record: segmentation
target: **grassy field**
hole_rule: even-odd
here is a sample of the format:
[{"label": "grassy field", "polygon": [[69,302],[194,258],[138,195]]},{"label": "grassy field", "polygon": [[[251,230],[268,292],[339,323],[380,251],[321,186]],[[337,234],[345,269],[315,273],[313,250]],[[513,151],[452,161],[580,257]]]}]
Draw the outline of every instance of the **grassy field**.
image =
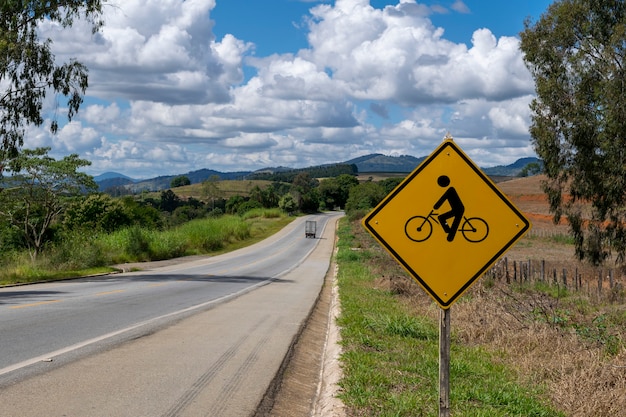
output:
[{"label": "grassy field", "polygon": [[[66,237],[42,254],[33,262],[26,251],[0,254],[0,285],[7,285],[40,281],[61,279],[112,272],[111,265],[119,263],[166,259],[181,256],[199,254],[213,254],[236,249],[264,239],[294,219],[284,215],[278,208],[274,210],[253,210],[242,219],[235,217],[227,216],[220,220],[209,219],[194,221],[171,230],[162,231],[150,230],[135,227],[108,234],[95,235],[82,233]],[[237,195],[247,197],[252,189],[257,186],[262,189],[270,185],[271,181],[257,180],[226,180],[214,182],[219,198],[227,199]],[[191,197],[203,201],[208,200],[200,184],[193,184],[172,189],[177,196],[183,199]],[[162,192],[143,193],[143,197],[159,199]],[[231,229],[222,226],[228,223],[238,223]],[[242,229],[249,235],[242,236]]]},{"label": "grassy field", "polygon": [[[451,393],[451,412],[453,416],[564,416],[597,417],[626,415],[626,347],[626,310],[623,286],[615,299],[595,298],[557,286],[534,283],[514,283],[483,277],[452,306]],[[339,291],[342,308],[340,322],[342,335],[344,376],[341,382],[341,395],[350,416],[438,416],[438,328],[439,308],[430,298],[357,222],[349,223],[345,218],[341,224],[337,260],[339,267]],[[531,220],[534,228],[552,233],[567,233],[562,225],[553,225],[539,187],[541,178],[511,180],[498,185]],[[525,258],[532,256],[555,259],[568,264],[574,263],[573,248],[566,239],[554,239],[554,234],[547,233],[525,236],[506,256]]]},{"label": "grassy field", "polygon": [[[257,185],[261,190],[272,184],[272,181],[260,180],[225,180],[223,181],[215,181],[214,183],[218,190],[218,194],[220,198],[228,199],[233,196],[239,195],[243,197],[248,197],[252,189]],[[206,198],[203,191],[203,183],[197,183],[189,185],[178,187],[171,189],[178,197],[185,199],[191,197],[205,202]],[[146,197],[158,198],[160,196],[160,192],[155,192],[151,193],[146,193]]]},{"label": "grassy field", "polygon": [[0,285],[7,285],[40,281],[62,279],[111,272],[115,271],[114,264],[160,260],[192,255],[218,254],[250,245],[268,237],[284,227],[295,218],[284,215],[280,209],[256,209],[249,211],[244,217],[227,215],[222,217],[193,220],[178,227],[161,231],[142,228],[135,226],[107,234],[103,233],[98,235],[78,233],[68,237],[41,255],[33,263],[26,251],[12,254],[3,254],[0,272]]}]

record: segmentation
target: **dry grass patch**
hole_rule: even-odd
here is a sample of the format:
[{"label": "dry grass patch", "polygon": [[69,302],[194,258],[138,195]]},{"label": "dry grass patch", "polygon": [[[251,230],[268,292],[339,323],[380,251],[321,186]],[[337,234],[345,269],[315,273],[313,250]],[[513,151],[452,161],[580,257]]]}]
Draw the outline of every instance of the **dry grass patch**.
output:
[{"label": "dry grass patch", "polygon": [[[503,365],[514,370],[522,384],[532,386],[541,386],[546,393],[547,399],[557,409],[573,417],[626,416],[626,350],[623,343],[626,338],[626,330],[613,334],[619,346],[617,354],[609,355],[602,340],[582,337],[572,326],[562,326],[557,323],[548,323],[541,318],[542,314],[535,311],[537,294],[531,297],[512,293],[511,287],[504,283],[488,282],[483,278],[451,308],[453,344],[480,346],[493,353]],[[378,286],[398,294],[416,315],[427,316],[434,320],[438,319],[439,309],[418,285],[400,271],[394,272],[391,262],[385,269],[388,276],[377,280]],[[595,306],[589,314],[598,317],[617,306]]]},{"label": "dry grass patch", "polygon": [[[553,322],[547,323],[540,318],[530,321],[536,307],[533,297],[510,296],[510,288],[501,288],[507,284],[499,283],[486,290],[485,283],[480,283],[471,293],[469,299],[454,306],[452,318],[453,330],[460,343],[479,344],[501,353],[501,360],[508,366],[515,369],[520,379],[526,383],[545,386],[553,404],[569,416],[593,417],[626,415],[626,351],[623,344],[625,334],[623,330],[612,337],[619,338],[619,351],[614,355],[607,354],[605,342],[598,333],[596,339],[584,337],[576,332],[576,326],[558,322],[558,309],[554,309]],[[605,309],[611,310],[611,306],[596,306],[590,314],[599,317]]]},{"label": "dry grass patch", "polygon": [[[500,363],[513,370],[521,384],[541,387],[548,402],[568,416],[589,417],[626,416],[626,310],[622,296],[617,304],[598,300],[580,293],[571,293],[554,288],[533,287],[493,280],[483,277],[453,305],[451,310],[453,345],[479,346],[491,352]],[[386,261],[372,264],[373,273],[379,276],[375,282],[376,288],[394,293],[417,316],[425,316],[437,321],[440,309],[418,284],[372,240],[370,250]],[[534,256],[559,260],[565,265],[575,262],[572,246],[534,237],[524,238],[506,255],[519,257]]]}]

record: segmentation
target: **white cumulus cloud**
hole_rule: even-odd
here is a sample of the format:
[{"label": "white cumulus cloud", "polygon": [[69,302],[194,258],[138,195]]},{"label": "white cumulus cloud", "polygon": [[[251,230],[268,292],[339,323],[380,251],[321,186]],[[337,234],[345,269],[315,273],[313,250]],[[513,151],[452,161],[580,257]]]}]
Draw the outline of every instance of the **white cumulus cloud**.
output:
[{"label": "white cumulus cloud", "polygon": [[450,2],[447,9],[440,4],[403,0],[383,8],[372,7],[369,0],[341,0],[312,6],[303,27],[309,44],[289,54],[254,56],[254,39],[239,39],[230,33],[217,40],[211,14],[217,3],[229,0],[114,0],[105,6],[105,27],[93,37],[86,23],[79,22],[67,30],[45,22],[40,33],[53,39],[53,50],[59,59],[79,58],[89,68],[90,82],[88,96],[75,121],[64,126],[55,139],[36,129],[26,143],[51,145],[59,151],[79,152],[93,161],[92,171],[114,170],[141,177],[209,168],[228,171],[287,165],[297,167],[343,161],[369,153],[428,155],[449,130],[464,148],[480,165],[499,164],[532,155],[528,132],[529,115],[528,104],[534,91],[531,77],[524,65],[517,37],[497,37],[487,28],[476,28],[468,45],[447,40],[444,28],[434,26],[430,18],[434,13],[472,13],[463,1]]}]

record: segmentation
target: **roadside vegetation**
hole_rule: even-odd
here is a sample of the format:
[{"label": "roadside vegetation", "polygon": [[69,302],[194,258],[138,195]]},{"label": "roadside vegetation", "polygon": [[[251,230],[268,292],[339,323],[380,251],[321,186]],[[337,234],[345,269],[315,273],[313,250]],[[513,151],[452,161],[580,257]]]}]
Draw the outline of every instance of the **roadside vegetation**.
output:
[{"label": "roadside vegetation", "polygon": [[268,236],[289,222],[296,215],[337,209],[360,213],[378,202],[398,183],[399,179],[360,183],[354,174],[345,174],[346,170],[353,172],[355,168],[350,166],[327,167],[318,173],[335,176],[318,179],[305,170],[278,173],[275,177],[265,173],[263,180],[223,181],[215,176],[195,185],[185,176],[174,177],[168,190],[134,194],[128,189],[121,190],[119,186],[101,191],[91,176],[80,171],[91,163],[73,154],[58,160],[48,155],[49,148],[21,149],[6,159],[0,179],[0,285],[48,280],[110,272],[115,264],[161,260],[190,255],[211,254],[245,245]]},{"label": "roadside vegetation", "polygon": [[[299,172],[290,183],[270,180],[222,181],[213,178],[200,184],[186,184],[185,178],[177,180],[176,187],[159,192],[117,196],[95,191],[91,179],[76,170],[89,163],[72,155],[59,161],[49,157],[45,148],[20,153],[0,183],[0,285],[58,279],[110,272],[116,264],[160,260],[191,255],[215,254],[249,245],[278,231],[298,215],[331,209],[345,209],[347,216],[341,221],[338,254],[341,315],[343,377],[340,396],[353,416],[437,416],[438,407],[438,307],[360,225],[360,219],[401,181],[401,177],[359,181],[352,174],[315,180],[306,172]],[[452,308],[451,397],[452,414],[474,416],[595,416],[618,415],[626,406],[626,380],[623,370],[626,365],[626,318],[624,286],[617,286],[611,299],[598,299],[540,283],[508,282],[483,276]],[[511,251],[538,252],[543,256],[554,247],[564,247],[573,254],[576,242],[558,225],[553,234],[525,236]],[[534,213],[542,213],[547,203],[524,191],[514,197],[527,204],[541,204]]]},{"label": "roadside vegetation", "polygon": [[47,250],[33,261],[27,252],[22,250],[15,250],[3,254],[1,258],[0,285],[60,279],[115,271],[114,265],[135,262],[161,260],[193,255],[214,254],[236,249],[259,241],[278,231],[294,219],[277,210],[256,209],[249,212],[244,216],[226,215],[216,218],[207,218],[192,220],[179,226],[161,230],[134,225],[108,233],[89,233],[85,231],[75,231],[65,235],[55,242],[48,245]]},{"label": "roadside vegetation", "polygon": [[[343,221],[339,231],[337,261],[339,265],[339,287],[342,311],[339,321],[344,352],[342,356],[344,377],[341,383],[341,398],[351,411],[348,415],[379,416],[438,416],[438,391],[438,336],[437,306],[424,294],[419,294],[407,277],[403,277],[386,254],[376,248],[364,233],[357,222]],[[451,358],[451,407],[453,415],[476,416],[562,416],[548,405],[544,385],[524,385],[517,380],[514,370],[506,366],[502,359],[502,353],[479,345],[463,343],[460,330],[453,327]]]},{"label": "roadside vegetation", "polygon": [[[624,307],[624,294],[612,300],[601,300],[540,283],[512,283],[484,276],[452,306],[451,391],[451,414],[462,416],[573,416],[597,417],[621,414],[626,405],[624,367],[626,363],[626,311]],[[438,327],[439,307],[375,241],[361,226],[358,218],[350,220],[348,216],[340,222],[337,256],[339,292],[342,312],[339,319],[343,352],[341,357],[343,374],[340,396],[352,416],[438,416]],[[574,253],[574,245],[570,242],[532,236],[523,238],[519,244],[526,249],[559,245]]]},{"label": "roadside vegetation", "polygon": [[336,177],[317,179],[301,170],[289,177],[290,182],[280,182],[278,178],[261,180],[227,181],[211,178],[201,183],[192,184],[185,176],[175,177],[169,189],[158,192],[121,193],[118,186],[107,193],[97,191],[97,185],[89,175],[79,171],[91,163],[73,154],[57,161],[48,155],[49,148],[25,149],[10,157],[2,168],[7,175],[0,178],[0,285],[59,279],[113,271],[116,264],[161,260],[191,255],[214,254],[248,245],[269,236],[287,224],[297,215],[345,207],[351,189],[358,185],[357,178],[338,169]]}]

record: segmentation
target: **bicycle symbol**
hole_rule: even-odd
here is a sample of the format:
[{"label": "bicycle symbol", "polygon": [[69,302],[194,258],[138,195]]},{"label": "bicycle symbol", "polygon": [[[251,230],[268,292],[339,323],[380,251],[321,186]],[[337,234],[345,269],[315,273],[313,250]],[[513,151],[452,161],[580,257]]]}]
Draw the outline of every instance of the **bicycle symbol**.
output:
[{"label": "bicycle symbol", "polygon": [[[408,238],[415,242],[424,242],[432,235],[433,229],[433,223],[440,224],[433,209],[426,217],[420,215],[409,218],[405,225],[405,233]],[[464,221],[458,230],[468,242],[475,243],[483,241],[487,236],[489,232],[489,227],[487,223],[484,219],[477,217],[468,218],[463,216]]]}]

